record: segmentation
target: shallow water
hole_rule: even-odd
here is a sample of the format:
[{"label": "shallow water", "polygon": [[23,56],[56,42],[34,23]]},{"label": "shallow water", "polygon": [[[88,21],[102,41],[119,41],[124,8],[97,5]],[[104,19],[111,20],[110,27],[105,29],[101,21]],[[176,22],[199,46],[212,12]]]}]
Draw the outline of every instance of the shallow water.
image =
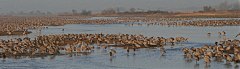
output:
[{"label": "shallow water", "polygon": [[[41,32],[36,30],[31,30],[33,33],[26,36],[30,37],[34,37],[38,35],[53,34],[57,34],[80,33],[101,33],[116,34],[120,33],[125,34],[140,34],[151,37],[151,36],[158,37],[175,37],[180,36],[190,38],[190,40],[184,43],[175,45],[174,48],[166,47],[166,52],[167,52],[165,56],[161,56],[160,53],[159,48],[155,48],[141,49],[137,50],[134,54],[131,50],[129,54],[124,50],[120,48],[116,48],[117,52],[116,56],[112,57],[109,57],[107,50],[97,49],[92,53],[88,55],[73,54],[71,55],[61,55],[42,57],[31,58],[27,57],[22,57],[17,59],[13,58],[1,59],[0,64],[1,69],[40,69],[47,69],[45,68],[54,69],[235,69],[239,69],[238,64],[225,64],[225,62],[218,62],[212,61],[211,66],[207,66],[206,67],[202,59],[197,65],[194,60],[192,61],[186,61],[183,56],[181,52],[181,48],[186,47],[198,47],[204,44],[212,44],[216,41],[222,40],[225,37],[219,37],[217,32],[226,31],[226,38],[234,39],[236,34],[240,32],[240,26],[234,26],[212,27],[179,27],[157,26],[159,25],[149,26],[145,25],[141,26],[130,26],[123,24],[109,24],[101,25],[79,24],[71,24],[63,26],[51,26],[47,29],[42,29]],[[19,37],[27,37],[25,36],[1,36],[1,39],[7,39]],[[207,36],[208,31],[212,33],[212,36]],[[64,29],[64,31],[61,30]],[[239,37],[235,39],[238,39]]]}]

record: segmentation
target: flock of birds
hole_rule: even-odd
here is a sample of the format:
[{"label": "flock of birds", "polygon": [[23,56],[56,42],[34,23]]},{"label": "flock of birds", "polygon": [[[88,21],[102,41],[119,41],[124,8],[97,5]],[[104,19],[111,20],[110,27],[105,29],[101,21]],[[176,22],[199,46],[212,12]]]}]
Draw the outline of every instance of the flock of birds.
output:
[{"label": "flock of birds", "polygon": [[[29,37],[23,38],[24,39],[19,38],[8,40],[1,40],[0,43],[0,47],[1,51],[0,54],[2,58],[10,57],[25,56],[35,56],[48,55],[52,55],[61,54],[60,51],[62,51],[66,53],[64,54],[75,53],[89,53],[93,52],[94,48],[101,49],[106,49],[110,47],[121,47],[127,50],[128,53],[130,49],[135,50],[140,48],[159,47],[162,51],[162,55],[164,55],[165,51],[164,46],[169,44],[173,46],[177,43],[186,42],[189,38],[179,37],[172,38],[174,37],[169,38],[157,37],[146,37],[142,35],[119,34],[118,34],[64,34],[60,35],[50,35],[46,36],[46,35],[36,37],[35,39],[27,38]],[[113,55],[117,52],[113,49],[110,49],[109,52],[110,56],[115,56]]]},{"label": "flock of birds", "polygon": [[[142,35],[120,34],[104,34],[72,34],[50,35],[46,35],[38,36],[33,39],[27,37],[23,38],[18,38],[7,40],[0,40],[0,58],[6,58],[22,56],[37,56],[52,55],[63,54],[62,51],[64,54],[79,53],[93,53],[95,49],[104,49],[108,51],[110,56],[113,56],[118,52],[111,47],[120,47],[125,49],[129,54],[130,50],[136,51],[136,49],[142,48],[159,47],[162,57],[166,52],[164,46],[170,45],[173,46],[177,43],[187,42],[189,38],[181,37],[173,37],[169,38],[159,37],[146,37]],[[234,25],[235,26],[240,25],[240,19],[222,20],[204,20],[192,21],[191,22],[192,18],[169,18],[147,17],[149,16],[143,17],[119,17],[112,19],[87,19],[87,17],[67,16],[54,16],[56,17],[50,16],[0,16],[0,35],[3,33],[10,35],[14,33],[14,31],[22,31],[22,35],[26,35],[29,29],[34,29],[41,28],[45,26],[58,26],[68,24],[109,24],[122,23],[126,23],[130,26],[137,25],[141,25],[145,24],[149,26],[151,25],[186,26],[230,26]],[[188,48],[183,48],[184,57],[188,60],[195,59],[196,63],[202,59],[203,59],[206,65],[210,65],[211,61],[215,60],[220,62],[224,60],[228,63],[233,62],[237,63],[240,62],[240,50],[239,43],[240,45],[240,40],[235,39],[233,40],[226,40],[218,42],[215,42],[215,45],[205,45],[201,47],[195,48],[194,47]],[[224,31],[217,33],[221,36],[225,36],[227,32]],[[134,22],[144,22],[143,24],[139,23],[131,23]],[[240,33],[235,36],[237,38],[240,34]],[[210,36],[212,33],[206,33]],[[64,29],[61,30],[64,31]]]},{"label": "flock of birds", "polygon": [[[16,32],[22,32],[22,34],[14,34],[16,35],[29,34],[28,29],[32,29],[41,28],[44,26],[61,26],[67,24],[114,24],[125,23],[130,25],[134,25],[129,23],[139,22],[142,22],[148,25],[158,25],[177,26],[236,26],[240,25],[240,19],[213,20],[203,20],[202,21],[201,18],[197,18],[181,17],[175,17],[177,18],[169,17],[156,17],[152,16],[136,17],[115,17],[106,19],[102,18],[97,19],[93,19],[90,17],[69,16],[68,16],[0,16],[0,35],[4,35],[2,34],[8,35],[12,35]],[[195,19],[200,19],[199,21]],[[139,25],[143,25],[141,24],[136,24]]]},{"label": "flock of birds", "polygon": [[[191,61],[193,58],[196,62],[196,63],[202,59],[203,59],[206,65],[210,65],[211,61],[223,62],[225,59],[225,61],[227,64],[231,62],[238,63],[240,62],[240,40],[236,39],[232,40],[228,40],[224,39],[224,40],[217,42],[215,42],[215,45],[202,45],[204,46],[193,48],[195,47],[187,48],[188,47],[182,48],[182,52],[184,53],[184,57],[185,57],[187,61]],[[226,32],[224,31],[220,32],[218,32],[219,36],[225,36],[226,34]],[[236,37],[240,36],[240,33],[238,34],[237,34],[235,38],[238,38]],[[212,33],[208,33],[209,36]]]}]

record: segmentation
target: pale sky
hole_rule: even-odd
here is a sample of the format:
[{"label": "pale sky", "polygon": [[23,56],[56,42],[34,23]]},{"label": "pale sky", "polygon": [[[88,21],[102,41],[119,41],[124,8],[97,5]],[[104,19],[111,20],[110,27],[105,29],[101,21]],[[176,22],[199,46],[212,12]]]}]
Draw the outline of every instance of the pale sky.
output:
[{"label": "pale sky", "polygon": [[[97,10],[101,10],[107,8],[117,8],[115,7],[129,8],[133,7],[133,8],[152,9],[174,10],[176,10],[184,9],[185,10],[198,9],[202,6],[207,5],[217,5],[222,2],[224,2],[224,0],[0,0],[0,12],[19,11],[39,10],[44,11],[58,12],[71,11],[72,9],[83,10],[81,9]],[[239,1],[237,0],[227,0],[230,1]]]}]

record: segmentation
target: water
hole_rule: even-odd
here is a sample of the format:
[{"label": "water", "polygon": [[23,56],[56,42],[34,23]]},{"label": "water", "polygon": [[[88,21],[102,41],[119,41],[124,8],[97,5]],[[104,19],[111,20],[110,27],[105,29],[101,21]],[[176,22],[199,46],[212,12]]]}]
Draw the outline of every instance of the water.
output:
[{"label": "water", "polygon": [[[212,27],[179,27],[157,26],[159,25],[151,26],[144,25],[142,26],[130,26],[123,24],[110,24],[100,25],[78,24],[70,24],[63,26],[51,26],[47,29],[42,29],[41,32],[34,30],[30,30],[34,33],[27,35],[29,37],[34,37],[38,35],[60,34],[77,33],[101,33],[116,34],[120,33],[125,34],[142,34],[146,36],[163,37],[175,37],[180,36],[190,38],[189,41],[182,44],[178,44],[173,48],[167,47],[165,52],[167,52],[165,56],[161,56],[160,53],[159,48],[155,48],[139,49],[135,52],[135,56],[131,50],[129,54],[124,50],[120,48],[116,48],[117,52],[116,57],[109,57],[108,51],[100,49],[96,49],[92,54],[86,55],[77,54],[67,55],[53,55],[45,57],[35,57],[37,58],[22,57],[17,59],[13,58],[1,59],[0,64],[0,69],[223,69],[221,68],[228,69],[240,69],[236,66],[240,64],[230,63],[232,64],[225,64],[225,62],[218,62],[212,61],[211,66],[207,66],[206,67],[202,59],[196,65],[194,60],[189,62],[185,60],[181,51],[181,48],[186,47],[198,47],[204,44],[212,44],[216,41],[220,41],[223,37],[220,38],[217,32],[226,31],[226,38],[233,39],[238,39],[240,38],[235,38],[236,34],[240,32],[240,26],[234,26]],[[21,37],[22,38],[27,36],[2,36],[1,35],[1,39],[8,39],[12,38]],[[206,33],[210,32],[213,34],[209,37]],[[64,29],[64,31],[61,30]]]}]

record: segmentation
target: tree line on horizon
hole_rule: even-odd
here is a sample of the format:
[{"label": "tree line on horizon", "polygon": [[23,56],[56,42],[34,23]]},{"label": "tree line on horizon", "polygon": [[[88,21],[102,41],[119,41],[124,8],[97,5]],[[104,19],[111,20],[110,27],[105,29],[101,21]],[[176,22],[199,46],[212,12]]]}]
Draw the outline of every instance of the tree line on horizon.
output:
[{"label": "tree line on horizon", "polygon": [[[101,11],[97,13],[100,14],[153,14],[160,13],[165,14],[174,13],[174,12],[170,11],[165,11],[157,9],[147,10],[142,9],[138,8],[129,8],[128,10],[122,11],[121,8],[117,7],[118,8],[110,8],[104,9]],[[94,12],[93,11],[84,9],[80,12],[76,9],[72,9],[71,12],[58,13],[48,12],[50,11],[45,12],[38,10],[26,12],[27,11],[23,12],[24,11],[17,12],[11,11],[5,14],[10,15],[51,15],[55,14],[60,15],[84,15],[86,16],[91,15],[96,13]],[[202,10],[198,11],[199,12],[208,12],[225,11],[240,11],[240,2],[237,2],[229,3],[227,0],[223,2],[216,6],[204,6],[203,5]],[[176,13],[177,13],[176,11],[175,14]]]}]

